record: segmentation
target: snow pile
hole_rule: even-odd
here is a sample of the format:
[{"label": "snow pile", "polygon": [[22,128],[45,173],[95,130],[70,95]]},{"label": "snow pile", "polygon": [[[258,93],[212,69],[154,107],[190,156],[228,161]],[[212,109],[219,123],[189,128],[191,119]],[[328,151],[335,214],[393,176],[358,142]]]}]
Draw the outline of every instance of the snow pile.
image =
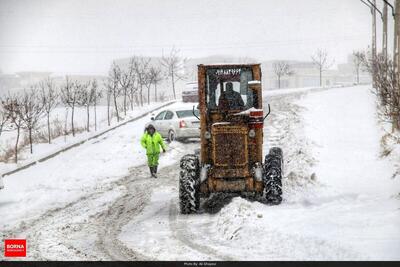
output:
[{"label": "snow pile", "polygon": [[[304,224],[303,220],[310,213],[302,214],[305,211],[292,206],[267,206],[261,203],[255,202],[251,202],[243,198],[237,197],[228,205],[222,209],[218,216],[214,225],[215,229],[213,232],[215,240],[226,240],[220,243],[229,251],[229,254],[234,255],[242,260],[347,260],[352,260],[359,259],[360,255],[356,253],[349,247],[337,241],[331,241],[325,240],[323,232],[325,229],[312,228]],[[303,228],[308,230],[300,231],[295,231],[299,228]]]},{"label": "snow pile", "polygon": [[310,147],[314,145],[305,132],[305,123],[302,115],[307,109],[301,106],[302,98],[298,101],[299,96],[289,96],[279,97],[275,96],[270,99],[272,112],[265,122],[264,147],[264,155],[268,152],[271,147],[277,146],[282,148],[284,161],[283,172],[284,176],[282,181],[284,189],[283,192],[283,201],[295,202],[302,198],[303,194],[309,194],[314,189],[314,185],[318,183],[318,179],[312,169],[316,162]]},{"label": "snow pile", "polygon": [[[381,150],[380,155],[382,158],[386,158],[392,162],[395,167],[395,171],[393,173],[392,178],[395,179],[400,180],[400,160],[399,162],[400,156],[400,132],[390,132],[386,131],[386,134],[382,136],[381,143]],[[395,195],[399,200],[400,198],[400,188],[399,186],[398,190],[399,192]]]},{"label": "snow pile", "polygon": [[237,239],[244,225],[248,224],[249,216],[253,215],[254,211],[251,210],[251,206],[249,202],[244,200],[240,198],[234,198],[231,204],[221,210],[218,216],[217,222],[217,226],[218,232],[222,233],[223,237],[228,240]]}]

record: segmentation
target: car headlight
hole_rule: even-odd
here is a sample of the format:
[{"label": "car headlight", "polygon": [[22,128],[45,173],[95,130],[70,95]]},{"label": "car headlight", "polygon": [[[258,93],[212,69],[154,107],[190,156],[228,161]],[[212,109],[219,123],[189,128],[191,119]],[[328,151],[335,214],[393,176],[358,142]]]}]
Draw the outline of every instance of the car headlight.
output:
[{"label": "car headlight", "polygon": [[211,137],[211,136],[210,132],[206,131],[204,134],[205,139],[210,139]]},{"label": "car headlight", "polygon": [[249,136],[250,138],[254,138],[256,134],[255,130],[253,129],[252,128],[249,132]]}]

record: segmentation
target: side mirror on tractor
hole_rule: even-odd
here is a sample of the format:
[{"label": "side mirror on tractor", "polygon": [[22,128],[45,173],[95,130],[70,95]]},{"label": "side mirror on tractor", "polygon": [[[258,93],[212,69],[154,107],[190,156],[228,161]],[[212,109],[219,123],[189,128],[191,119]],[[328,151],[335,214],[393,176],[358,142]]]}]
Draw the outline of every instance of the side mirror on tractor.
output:
[{"label": "side mirror on tractor", "polygon": [[258,96],[260,96],[262,91],[261,82],[257,80],[253,80],[248,82],[248,87],[253,93],[253,99],[252,99],[254,108],[258,108],[262,106],[261,100],[262,101],[261,97]]}]

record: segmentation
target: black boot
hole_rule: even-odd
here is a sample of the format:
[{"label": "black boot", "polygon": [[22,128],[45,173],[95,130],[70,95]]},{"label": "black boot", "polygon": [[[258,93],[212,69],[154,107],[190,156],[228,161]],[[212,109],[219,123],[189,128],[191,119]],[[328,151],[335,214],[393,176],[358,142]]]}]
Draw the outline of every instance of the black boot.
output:
[{"label": "black boot", "polygon": [[154,177],[154,167],[149,166],[149,170],[150,170],[151,177]]},{"label": "black boot", "polygon": [[156,178],[157,178],[157,167],[159,166],[154,166],[153,169],[153,177]]}]

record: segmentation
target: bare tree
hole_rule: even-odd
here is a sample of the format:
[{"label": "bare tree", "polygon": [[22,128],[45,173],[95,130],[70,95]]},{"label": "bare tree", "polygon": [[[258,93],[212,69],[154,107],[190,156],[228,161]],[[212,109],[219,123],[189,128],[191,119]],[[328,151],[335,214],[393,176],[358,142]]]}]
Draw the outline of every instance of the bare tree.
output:
[{"label": "bare tree", "polygon": [[0,137],[2,133],[6,126],[9,121],[9,118],[7,113],[4,107],[4,102],[1,98],[0,101]]},{"label": "bare tree", "polygon": [[361,83],[360,82],[359,79],[361,67],[363,63],[364,59],[364,53],[360,51],[353,51],[353,56],[352,60],[355,68],[357,80],[357,84]]},{"label": "bare tree", "polygon": [[150,92],[151,86],[153,82],[153,78],[150,71],[151,71],[151,67],[150,69],[147,69],[145,75],[144,84],[147,89],[147,100],[148,106],[150,103]]},{"label": "bare tree", "polygon": [[17,94],[10,95],[12,94],[8,95],[3,102],[3,107],[6,113],[8,118],[14,129],[17,133],[14,149],[15,161],[15,163],[18,163],[18,147],[20,136],[21,129],[23,126],[23,120],[21,114],[22,105],[21,104],[21,95]]},{"label": "bare tree", "polygon": [[29,141],[30,145],[30,153],[33,154],[33,142],[32,133],[37,127],[40,119],[43,114],[44,105],[38,93],[38,89],[36,85],[30,87],[29,91],[24,90],[21,100],[21,107],[20,112],[21,118],[23,122],[23,126],[28,132]]},{"label": "bare tree", "polygon": [[64,84],[61,88],[61,101],[67,106],[71,108],[71,124],[72,132],[73,136],[75,136],[74,117],[75,112],[75,108],[78,103],[79,95],[79,91],[81,88],[81,86],[77,81],[73,82],[71,80],[68,76],[66,76],[66,80]]},{"label": "bare tree", "polygon": [[138,93],[135,93],[134,96],[134,101],[136,105],[136,106],[140,106],[140,102]]},{"label": "bare tree", "polygon": [[395,70],[394,65],[392,60],[388,59],[385,55],[380,54],[376,57],[376,61],[374,65],[375,73],[375,78],[376,88],[377,94],[381,100],[381,105],[382,115],[386,118],[391,122],[393,127],[392,130],[396,129],[400,131],[400,78],[398,72]]},{"label": "bare tree", "polygon": [[165,91],[163,91],[159,93],[159,97],[158,97],[161,102],[163,102],[167,100],[167,98],[165,94]]},{"label": "bare tree", "polygon": [[95,132],[96,130],[97,132],[97,105],[102,97],[102,90],[98,88],[98,85],[96,79],[92,79],[94,80],[91,83],[91,93],[93,102],[94,110]]},{"label": "bare tree", "polygon": [[133,57],[130,59],[129,68],[130,69],[129,72],[131,73],[130,80],[131,80],[129,84],[128,91],[128,97],[130,104],[131,110],[133,110],[133,106],[137,96],[136,94],[138,90],[137,73],[135,68],[139,65],[135,62],[139,61],[137,57]]},{"label": "bare tree", "polygon": [[79,106],[81,106],[85,108],[86,109],[87,119],[87,124],[86,128],[87,132],[90,132],[90,107],[93,101],[93,97],[90,87],[90,82],[85,82],[87,83],[81,83],[80,86],[78,93],[79,93],[78,100],[77,102]]},{"label": "bare tree", "polygon": [[319,72],[320,87],[321,85],[322,87],[322,73],[328,69],[333,65],[334,61],[335,60],[329,60],[327,51],[323,50],[318,50],[315,55],[311,56],[311,58],[313,62],[317,68]]},{"label": "bare tree", "polygon": [[375,85],[374,89],[380,103],[379,108],[379,114],[382,119],[391,123],[393,132],[395,129],[400,130],[400,80],[398,72],[396,71],[394,62],[381,53],[374,58],[369,52],[368,54],[364,54],[363,61],[364,67],[368,70],[371,75],[374,75]]},{"label": "bare tree", "polygon": [[140,58],[141,59],[134,62],[135,66],[134,67],[136,75],[137,85],[138,85],[140,101],[140,105],[143,106],[143,87],[147,85],[146,84],[148,81],[148,72],[150,61],[150,59]]},{"label": "bare tree", "polygon": [[176,98],[176,90],[175,88],[176,82],[185,78],[185,76],[183,72],[185,63],[187,60],[186,58],[182,59],[179,56],[179,50],[175,48],[173,48],[168,56],[163,56],[161,60],[161,64],[165,69],[166,75],[171,79],[171,83],[174,97],[175,100]]},{"label": "bare tree", "polygon": [[109,72],[108,80],[106,83],[107,88],[108,88],[107,92],[111,94],[107,94],[107,96],[111,97],[112,96],[114,104],[114,106],[117,118],[117,123],[120,120],[117,100],[121,93],[120,87],[119,87],[121,76],[121,71],[118,65],[114,62],[113,62],[112,66]]},{"label": "bare tree", "polygon": [[134,82],[133,75],[134,77],[134,68],[133,68],[130,63],[127,69],[128,70],[121,70],[120,75],[119,83],[120,83],[122,93],[124,98],[123,103],[124,114],[126,117],[127,111],[127,103],[129,92],[129,90],[131,87],[132,82]]},{"label": "bare tree", "polygon": [[50,117],[51,113],[56,107],[59,103],[59,94],[56,90],[55,84],[53,80],[51,78],[47,78],[47,79],[39,83],[40,93],[40,97],[44,108],[44,112],[46,113],[47,122],[48,134],[48,143],[51,144],[51,132]]},{"label": "bare tree", "polygon": [[[151,67],[149,72],[150,80],[151,80],[153,85],[154,85],[154,101],[157,102],[157,86],[162,80],[162,72],[161,68],[157,67]],[[149,97],[150,99],[150,94]]]},{"label": "bare tree", "polygon": [[281,78],[285,76],[290,76],[294,74],[294,72],[291,68],[290,64],[288,62],[282,61],[276,61],[278,62],[274,62],[273,66],[274,74],[276,75],[278,82],[278,88],[281,88]]}]

